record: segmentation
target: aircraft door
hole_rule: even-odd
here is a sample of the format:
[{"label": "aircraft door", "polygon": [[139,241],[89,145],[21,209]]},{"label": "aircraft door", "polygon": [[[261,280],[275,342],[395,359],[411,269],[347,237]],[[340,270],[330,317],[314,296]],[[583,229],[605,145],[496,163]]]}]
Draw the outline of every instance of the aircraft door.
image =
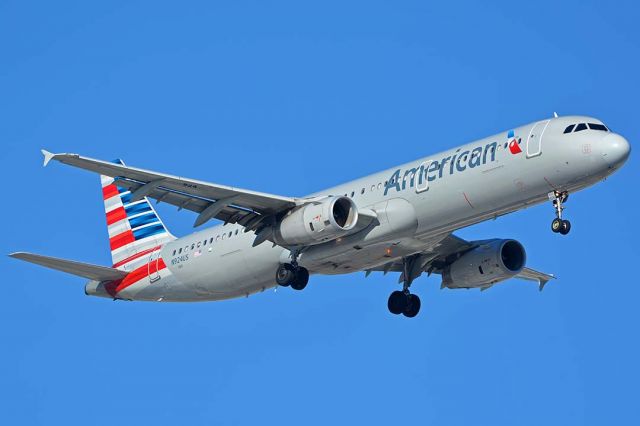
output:
[{"label": "aircraft door", "polygon": [[543,136],[546,129],[550,121],[551,120],[545,120],[535,124],[532,128],[529,134],[527,139],[526,150],[526,154],[527,158],[530,158],[538,156],[542,154],[541,148]]},{"label": "aircraft door", "polygon": [[160,252],[159,250],[152,253],[149,258],[148,267],[148,274],[150,283],[153,283],[161,279],[158,268],[158,264],[160,257]]}]

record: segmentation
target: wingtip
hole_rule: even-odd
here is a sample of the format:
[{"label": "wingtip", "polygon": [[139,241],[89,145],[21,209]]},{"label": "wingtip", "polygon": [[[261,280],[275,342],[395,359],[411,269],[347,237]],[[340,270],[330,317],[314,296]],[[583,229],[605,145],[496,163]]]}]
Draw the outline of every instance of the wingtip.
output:
[{"label": "wingtip", "polygon": [[[549,279],[545,279],[547,280],[540,280],[539,285],[539,292],[542,292],[544,288],[548,283],[551,280]],[[551,279],[556,279],[555,278],[554,276],[551,276]]]},{"label": "wingtip", "polygon": [[43,163],[43,167],[46,167],[51,160],[52,159],[54,158],[55,154],[52,153],[44,149],[41,149],[41,153],[43,154],[44,158]]}]

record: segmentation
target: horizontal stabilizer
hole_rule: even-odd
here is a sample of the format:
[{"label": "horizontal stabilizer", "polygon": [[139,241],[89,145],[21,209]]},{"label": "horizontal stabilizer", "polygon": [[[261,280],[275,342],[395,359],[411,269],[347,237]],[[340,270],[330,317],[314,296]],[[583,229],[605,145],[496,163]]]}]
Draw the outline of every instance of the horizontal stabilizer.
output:
[{"label": "horizontal stabilizer", "polygon": [[45,256],[23,252],[17,252],[9,255],[11,257],[46,267],[89,279],[99,281],[110,281],[124,278],[127,274],[127,272],[107,267],[68,260]]}]

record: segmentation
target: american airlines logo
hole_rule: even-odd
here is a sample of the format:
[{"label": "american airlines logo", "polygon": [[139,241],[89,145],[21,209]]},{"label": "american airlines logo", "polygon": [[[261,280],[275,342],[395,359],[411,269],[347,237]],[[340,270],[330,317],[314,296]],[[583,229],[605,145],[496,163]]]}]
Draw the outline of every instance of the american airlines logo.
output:
[{"label": "american airlines logo", "polygon": [[[460,173],[495,161],[498,142],[493,142],[483,146],[479,146],[470,150],[464,150],[460,148],[452,155],[444,157],[440,160],[426,160],[415,167],[404,170],[398,168],[386,183],[384,195],[386,196],[390,190],[402,191],[408,188],[414,188],[419,193],[428,190],[430,182],[441,179],[447,175],[452,175],[455,173]],[[517,154],[522,152],[513,130],[508,133],[508,138],[513,140],[509,144],[509,149],[512,154]]]},{"label": "american airlines logo", "polygon": [[509,142],[508,146],[511,153],[512,154],[518,154],[522,152],[522,150],[520,146],[521,141],[521,137],[516,139],[514,130],[510,130],[508,133],[507,137],[509,141]]}]

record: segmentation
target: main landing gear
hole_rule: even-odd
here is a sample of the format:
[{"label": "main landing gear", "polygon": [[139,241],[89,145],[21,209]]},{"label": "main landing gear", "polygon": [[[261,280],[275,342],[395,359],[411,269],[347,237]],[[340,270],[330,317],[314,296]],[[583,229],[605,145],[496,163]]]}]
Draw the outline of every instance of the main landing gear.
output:
[{"label": "main landing gear", "polygon": [[421,304],[420,298],[416,295],[411,293],[407,290],[397,291],[392,292],[388,300],[388,308],[391,313],[397,315],[402,314],[407,317],[412,318],[416,316],[420,310]]},{"label": "main landing gear", "polygon": [[417,295],[410,293],[409,288],[416,274],[414,272],[414,264],[418,258],[412,257],[403,259],[403,291],[393,291],[388,300],[388,308],[391,313],[397,315],[402,314],[407,317],[412,318],[416,316],[420,311],[421,303],[420,299]]},{"label": "main landing gear", "polygon": [[551,228],[552,232],[557,233],[564,235],[568,234],[571,228],[571,223],[567,220],[562,220],[562,213],[564,209],[563,203],[567,201],[569,196],[568,192],[564,191],[563,192],[555,191],[549,194],[549,198],[553,200],[552,201],[556,214],[556,218],[552,221]]},{"label": "main landing gear", "polygon": [[309,273],[307,269],[298,265],[296,253],[292,253],[292,262],[290,263],[281,264],[276,271],[276,281],[279,286],[290,286],[295,290],[303,290],[307,285],[309,278]]}]

